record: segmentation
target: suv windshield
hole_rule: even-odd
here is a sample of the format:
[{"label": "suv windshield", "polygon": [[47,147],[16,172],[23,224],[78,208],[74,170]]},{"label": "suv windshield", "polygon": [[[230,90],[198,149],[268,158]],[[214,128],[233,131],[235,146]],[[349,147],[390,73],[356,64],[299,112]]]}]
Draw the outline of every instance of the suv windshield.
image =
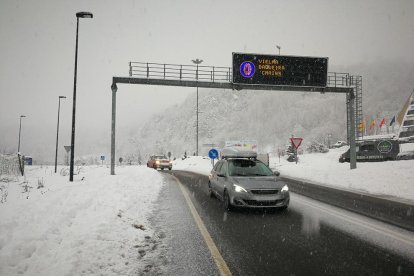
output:
[{"label": "suv windshield", "polygon": [[244,159],[232,159],[234,160],[229,160],[228,167],[229,172],[229,176],[272,176],[273,172],[264,164],[260,162],[252,160]]}]

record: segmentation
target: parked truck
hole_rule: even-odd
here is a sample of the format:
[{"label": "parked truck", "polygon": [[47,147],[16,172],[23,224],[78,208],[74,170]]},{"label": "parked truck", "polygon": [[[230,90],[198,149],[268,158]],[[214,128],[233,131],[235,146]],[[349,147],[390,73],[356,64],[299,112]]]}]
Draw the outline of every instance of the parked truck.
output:
[{"label": "parked truck", "polygon": [[[379,161],[396,160],[397,156],[400,151],[400,146],[398,140],[388,139],[378,139],[376,140],[368,140],[358,141],[356,144],[356,157],[357,161]],[[350,162],[350,151],[349,149],[339,157],[339,162]]]}]

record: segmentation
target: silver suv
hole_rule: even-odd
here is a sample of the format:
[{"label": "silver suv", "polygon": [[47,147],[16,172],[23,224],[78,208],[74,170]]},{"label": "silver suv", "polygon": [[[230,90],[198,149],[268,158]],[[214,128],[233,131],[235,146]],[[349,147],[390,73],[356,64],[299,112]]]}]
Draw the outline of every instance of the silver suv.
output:
[{"label": "silver suv", "polygon": [[212,170],[209,179],[208,187],[210,196],[215,196],[224,202],[224,206],[225,210],[230,210],[235,206],[240,207],[263,208],[278,208],[285,209],[289,206],[290,197],[287,184],[277,179],[278,173],[274,173],[263,163],[256,159],[256,152],[247,152],[240,153],[234,152],[229,154],[222,154],[222,160],[218,161]]}]

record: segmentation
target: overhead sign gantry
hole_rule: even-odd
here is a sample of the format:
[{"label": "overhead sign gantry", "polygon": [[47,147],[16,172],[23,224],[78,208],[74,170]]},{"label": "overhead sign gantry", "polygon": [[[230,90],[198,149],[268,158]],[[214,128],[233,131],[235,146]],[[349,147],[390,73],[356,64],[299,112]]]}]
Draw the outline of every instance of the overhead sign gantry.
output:
[{"label": "overhead sign gantry", "polygon": [[356,134],[355,121],[355,96],[352,84],[352,76],[346,73],[327,73],[328,58],[301,57],[295,56],[277,56],[253,54],[233,53],[233,65],[232,69],[228,67],[202,66],[135,62],[130,62],[129,77],[114,77],[111,87],[112,91],[111,153],[111,174],[115,175],[115,145],[116,103],[117,84],[137,84],[171,86],[191,87],[214,88],[238,90],[264,90],[333,93],[346,93],[347,105],[348,138],[350,145],[350,169],[356,168],[355,138]]}]

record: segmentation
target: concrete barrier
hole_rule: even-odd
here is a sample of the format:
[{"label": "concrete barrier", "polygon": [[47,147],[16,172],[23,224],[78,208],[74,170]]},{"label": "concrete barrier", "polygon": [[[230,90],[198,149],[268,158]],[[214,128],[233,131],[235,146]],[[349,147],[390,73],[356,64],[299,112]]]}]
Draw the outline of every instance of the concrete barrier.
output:
[{"label": "concrete barrier", "polygon": [[302,180],[285,177],[280,178],[287,183],[290,191],[299,194],[354,212],[360,214],[388,223],[392,224],[411,231],[414,231],[414,205],[408,202],[402,202],[388,199],[367,194],[350,191],[319,185]]}]

